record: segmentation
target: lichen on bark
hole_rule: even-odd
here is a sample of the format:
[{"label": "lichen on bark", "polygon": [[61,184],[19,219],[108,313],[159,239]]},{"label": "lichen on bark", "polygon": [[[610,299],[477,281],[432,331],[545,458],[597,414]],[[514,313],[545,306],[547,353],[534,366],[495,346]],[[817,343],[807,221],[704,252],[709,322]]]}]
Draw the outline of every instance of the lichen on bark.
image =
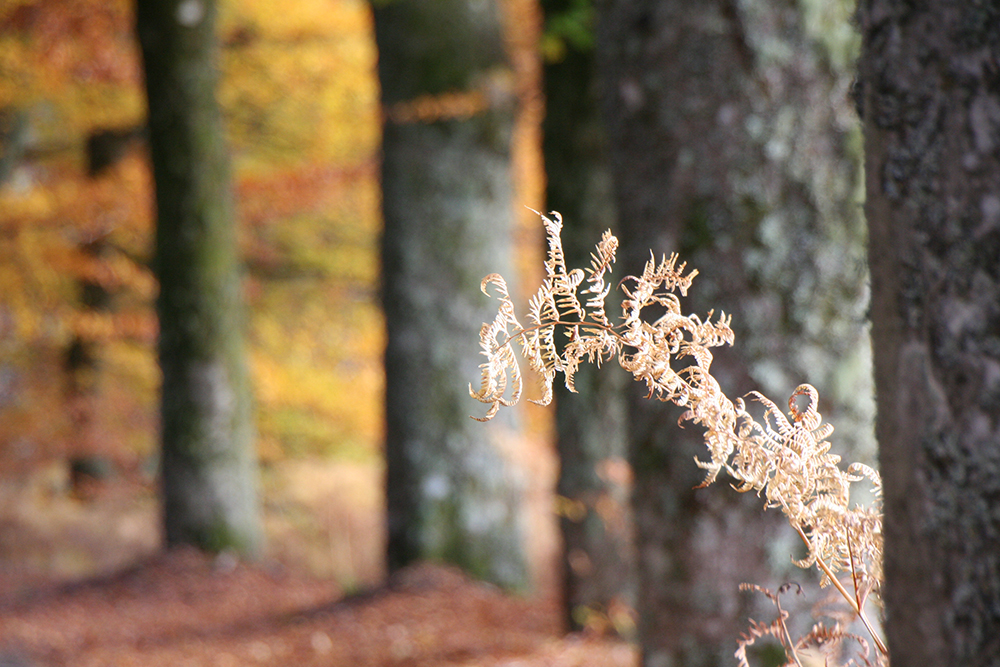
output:
[{"label": "lichen on bark", "polygon": [[[514,418],[486,430],[469,418],[466,386],[457,379],[476,376],[481,359],[474,343],[480,322],[489,317],[487,299],[477,290],[484,266],[506,271],[510,263],[510,235],[513,213],[509,147],[515,107],[502,83],[509,68],[502,42],[497,2],[397,0],[374,8],[383,106],[388,110],[383,129],[382,180],[383,195],[382,298],[386,320],[386,472],[389,569],[394,570],[421,559],[449,562],[505,587],[522,588],[528,584],[521,496],[524,481],[504,446],[518,428]],[[409,118],[390,112],[417,99],[440,100],[443,94],[488,101],[468,114]]]}]

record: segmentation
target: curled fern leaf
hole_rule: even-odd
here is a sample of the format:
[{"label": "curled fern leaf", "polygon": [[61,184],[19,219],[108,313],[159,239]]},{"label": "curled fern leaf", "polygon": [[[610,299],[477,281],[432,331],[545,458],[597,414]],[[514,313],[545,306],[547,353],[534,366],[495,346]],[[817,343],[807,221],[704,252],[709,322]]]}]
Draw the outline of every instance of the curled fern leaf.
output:
[{"label": "curled fern leaf", "polygon": [[[528,329],[519,324],[504,280],[496,273],[485,278],[481,289],[494,285],[501,301],[496,318],[481,329],[480,342],[484,356],[480,390],[469,394],[490,406],[482,421],[492,418],[501,407],[516,404],[522,392],[522,379],[512,346],[516,339],[531,369],[537,373],[543,397],[532,401],[544,405],[551,401],[554,378],[562,372],[567,388],[574,391],[574,377],[582,361],[599,364],[616,356],[620,366],[646,385],[649,397],[684,407],[680,420],[703,427],[709,459],[695,464],[707,472],[701,487],[713,483],[724,470],[734,479],[734,489],[759,494],[768,507],[780,508],[809,551],[796,565],[820,569],[823,585],[834,585],[868,626],[863,607],[865,598],[880,599],[882,574],[882,521],[880,509],[850,505],[850,484],[869,479],[878,498],[882,483],[876,471],[856,463],[844,471],[828,440],[833,430],[818,411],[819,394],[811,385],[801,384],[789,399],[787,416],[774,402],[756,391],[748,395],[763,409],[763,420],[755,421],[742,398],[728,399],[711,373],[712,349],[735,342],[729,315],[710,313],[704,318],[682,312],[679,296],[685,296],[697,274],[675,255],[648,259],[641,275],[622,280],[622,316],[616,325],[609,320],[604,303],[611,290],[604,279],[614,263],[619,241],[608,231],[603,234],[586,270],[567,268],[561,240],[562,219],[557,212],[542,216],[548,243],[544,281],[528,305]],[[774,634],[777,626],[752,625],[746,645],[765,634]],[[852,595],[836,579],[837,572],[850,572],[855,591]],[[888,654],[878,635],[870,631],[881,656]],[[832,636],[827,630],[817,631],[815,639]],[[648,315],[650,307],[658,312],[655,320]]]},{"label": "curled fern leaf", "polygon": [[[470,396],[482,402],[490,404],[490,408],[484,417],[475,419],[482,421],[487,421],[493,418],[501,406],[513,406],[519,401],[523,385],[519,366],[509,344],[511,337],[511,326],[515,332],[523,330],[516,317],[514,305],[510,297],[506,283],[501,275],[495,273],[484,277],[480,288],[486,295],[489,284],[496,286],[501,302],[497,315],[492,323],[484,323],[480,331],[480,345],[487,361],[480,365],[482,375],[480,389],[476,391],[469,385]],[[512,392],[509,398],[505,397],[508,381],[508,371],[512,385]]]}]

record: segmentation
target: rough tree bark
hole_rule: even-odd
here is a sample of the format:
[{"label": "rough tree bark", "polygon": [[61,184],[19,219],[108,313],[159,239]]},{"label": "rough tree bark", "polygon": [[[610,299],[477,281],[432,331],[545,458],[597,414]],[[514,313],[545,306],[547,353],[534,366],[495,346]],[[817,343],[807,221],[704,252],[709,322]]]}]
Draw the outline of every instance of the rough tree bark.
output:
[{"label": "rough tree bark", "polygon": [[[852,42],[847,20],[851,9],[837,3],[716,0],[694,3],[677,0],[606,0],[599,5],[597,44],[605,119],[608,125],[622,241],[620,276],[639,272],[648,255],[677,251],[700,274],[684,307],[704,315],[710,308],[732,314],[737,336],[735,348],[718,352],[712,372],[732,397],[757,388],[781,405],[800,382],[811,382],[821,391],[821,411],[837,428],[836,447],[853,445],[872,454],[869,348],[864,321],[865,293],[864,229],[857,199],[858,167],[856,118],[848,100]],[[639,631],[645,666],[730,664],[738,632],[745,628],[749,601],[737,593],[738,583],[748,581],[776,588],[783,580],[772,564],[785,562],[795,543],[777,513],[762,513],[760,498],[739,496],[723,486],[694,491],[702,476],[691,459],[705,454],[697,428],[677,429],[678,411],[647,400],[641,385],[631,389],[628,421],[631,434],[639,580]]]},{"label": "rough tree bark", "polygon": [[162,371],[161,473],[166,544],[190,543],[211,551],[234,548],[248,555],[258,552],[261,542],[256,489],[256,471],[249,389],[244,351],[240,274],[231,199],[228,155],[215,96],[217,77],[216,6],[214,0],[138,0],[137,30],[142,49],[149,111],[149,131],[157,205],[155,272],[160,285],[157,307],[160,325],[159,358]]},{"label": "rough tree bark", "polygon": [[[627,457],[625,385],[630,380],[613,364],[599,370],[584,364],[575,377],[576,394],[569,392],[561,383],[556,386],[557,449],[561,466],[556,490],[562,501],[559,523],[563,542],[563,589],[565,614],[570,628],[576,630],[587,624],[595,613],[610,620],[621,634],[629,634],[627,610],[634,607],[634,555],[632,549],[632,518],[629,504],[630,478]],[[563,243],[568,266],[589,266],[591,251],[604,230],[618,228],[607,143],[599,109],[593,45],[592,6],[568,0],[546,0],[542,2],[546,20],[544,83],[546,111],[543,127],[543,146],[547,183],[547,208],[560,212],[564,218]]]},{"label": "rough tree bark", "polygon": [[877,425],[885,499],[885,595],[888,646],[894,665],[993,665],[1000,655],[1000,349],[1000,23],[1000,10],[995,3],[932,0],[918,4],[867,0],[859,5],[859,21],[865,39],[859,71],[863,98],[872,289],[872,311],[878,415]]},{"label": "rough tree bark", "polygon": [[382,173],[384,229],[382,242],[383,300],[387,328],[386,367],[386,439],[389,570],[395,570],[421,558],[453,563],[480,577],[508,587],[525,586],[527,574],[522,532],[522,480],[504,452],[504,442],[513,437],[516,425],[510,415],[485,425],[471,420],[467,382],[479,376],[478,328],[492,319],[494,304],[478,291],[483,274],[496,271],[510,276],[510,233],[513,215],[510,164],[510,143],[515,107],[497,2],[400,0],[375,6],[376,38],[379,50],[379,73],[385,114]]}]

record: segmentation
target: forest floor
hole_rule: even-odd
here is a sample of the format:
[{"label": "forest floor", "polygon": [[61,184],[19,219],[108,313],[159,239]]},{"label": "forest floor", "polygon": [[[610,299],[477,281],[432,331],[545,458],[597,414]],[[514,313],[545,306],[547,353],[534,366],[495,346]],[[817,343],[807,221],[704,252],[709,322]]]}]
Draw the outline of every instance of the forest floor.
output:
[{"label": "forest floor", "polygon": [[[251,665],[400,666],[633,667],[638,660],[629,644],[594,636],[564,635],[553,571],[542,572],[536,594],[519,596],[473,580],[454,569],[422,564],[383,578],[380,570],[377,492],[358,495],[378,473],[362,465],[325,467],[307,464],[284,471],[285,480],[270,490],[265,478],[265,516],[272,542],[279,541],[259,563],[246,563],[226,554],[212,558],[193,550],[157,551],[155,500],[122,482],[92,491],[89,498],[52,497],[52,479],[0,485],[0,667],[229,666]],[[343,512],[309,512],[309,502],[330,504],[331,498],[322,489],[354,494]],[[301,524],[302,516],[320,517],[312,529]],[[328,545],[347,541],[350,552],[337,552]],[[355,582],[345,591],[345,567]],[[290,481],[299,498],[291,498],[285,484]],[[319,484],[325,470],[333,486]],[[301,483],[304,475],[312,475],[310,484]]]}]

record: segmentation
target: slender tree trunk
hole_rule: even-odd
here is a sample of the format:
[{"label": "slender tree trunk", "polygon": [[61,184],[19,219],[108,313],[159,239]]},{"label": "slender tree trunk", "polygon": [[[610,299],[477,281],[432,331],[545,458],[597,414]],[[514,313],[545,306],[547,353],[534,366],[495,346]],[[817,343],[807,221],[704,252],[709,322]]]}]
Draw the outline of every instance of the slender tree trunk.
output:
[{"label": "slender tree trunk", "polygon": [[496,2],[400,0],[375,6],[376,37],[379,49],[379,73],[385,112],[382,175],[384,227],[382,246],[383,298],[387,329],[386,366],[386,440],[388,532],[388,564],[392,571],[421,558],[457,564],[475,575],[511,588],[525,585],[527,574],[522,532],[522,481],[504,449],[517,428],[509,416],[484,425],[471,420],[467,382],[479,377],[478,366],[483,360],[476,343],[481,323],[492,320],[494,304],[478,291],[483,274],[496,271],[509,275],[512,216],[510,142],[515,110]]},{"label": "slender tree trunk", "polygon": [[[711,309],[733,315],[736,348],[718,352],[712,372],[732,397],[757,388],[781,405],[800,382],[810,382],[820,389],[822,411],[837,428],[836,445],[856,445],[872,454],[869,350],[864,321],[864,230],[857,200],[858,156],[849,149],[858,136],[848,97],[851,43],[833,38],[846,33],[849,9],[832,2],[823,7],[842,9],[839,25],[824,25],[817,5],[806,2],[608,0],[600,4],[597,46],[621,228],[623,275],[639,273],[651,247],[657,256],[674,251],[700,272],[685,308],[704,314]],[[763,513],[760,498],[740,496],[723,487],[692,490],[702,477],[691,458],[706,456],[699,430],[677,428],[678,411],[646,399],[642,386],[632,386],[629,406],[638,556],[640,637],[646,666],[731,664],[737,634],[745,628],[749,602],[736,591],[739,583],[748,581],[776,588],[783,580],[772,564],[784,562],[796,545],[778,513]]]},{"label": "slender tree trunk", "polygon": [[[66,408],[70,424],[70,447],[66,453],[70,468],[70,480],[74,493],[80,497],[86,497],[91,491],[88,487],[112,471],[105,444],[109,439],[101,433],[98,421],[98,408],[101,390],[101,347],[98,341],[81,334],[76,334],[65,351],[64,366],[67,375]],[[99,280],[88,277],[79,280],[80,306],[83,311],[98,314],[106,314],[113,308],[114,296]],[[82,254],[96,261],[105,261],[111,250],[105,234],[98,232],[92,238],[80,243],[79,249]]]},{"label": "slender tree trunk", "polygon": [[[557,489],[560,500],[560,527],[563,540],[564,605],[569,627],[576,630],[594,621],[594,614],[612,621],[620,633],[629,634],[627,610],[634,607],[634,555],[632,549],[632,518],[629,504],[630,474],[627,458],[625,385],[630,380],[616,367],[597,368],[584,364],[575,376],[576,394],[559,384],[556,388],[557,447],[561,466]],[[568,266],[589,266],[592,249],[604,230],[618,228],[605,131],[600,116],[594,58],[592,12],[569,0],[549,0],[543,2],[548,32],[544,84],[546,103],[543,146],[547,180],[547,207],[563,214],[564,225],[562,237]]]},{"label": "slender tree trunk", "polygon": [[931,1],[913,5],[867,0],[858,9],[865,42],[860,67],[863,98],[872,288],[872,311],[880,450],[885,499],[885,596],[888,644],[894,665],[995,665],[1000,655],[1000,287],[1000,10],[995,3]]},{"label": "slender tree trunk", "polygon": [[187,543],[215,551],[232,547],[250,555],[258,551],[261,542],[256,491],[256,474],[249,387],[244,352],[240,274],[230,190],[229,161],[215,95],[217,80],[216,6],[214,0],[138,0],[137,27],[144,60],[149,111],[149,131],[157,205],[155,272],[161,286],[156,305],[160,323],[159,358],[162,371],[162,454],[161,467],[166,543],[172,545]]}]

